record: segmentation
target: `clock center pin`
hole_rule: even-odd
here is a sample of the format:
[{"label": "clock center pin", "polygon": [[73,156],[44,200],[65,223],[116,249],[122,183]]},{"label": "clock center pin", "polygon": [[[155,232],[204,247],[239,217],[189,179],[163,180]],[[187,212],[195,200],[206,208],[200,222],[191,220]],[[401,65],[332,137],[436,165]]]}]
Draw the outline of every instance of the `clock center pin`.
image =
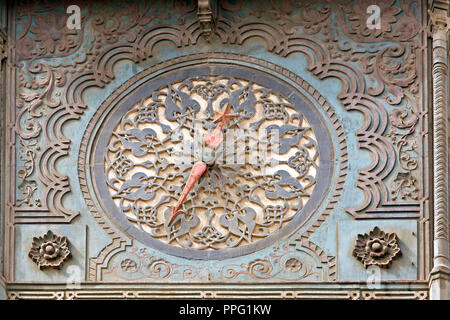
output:
[{"label": "clock center pin", "polygon": [[204,147],[202,151],[202,161],[206,163],[206,164],[210,166],[214,164],[216,157],[216,155],[215,150],[210,147]]}]

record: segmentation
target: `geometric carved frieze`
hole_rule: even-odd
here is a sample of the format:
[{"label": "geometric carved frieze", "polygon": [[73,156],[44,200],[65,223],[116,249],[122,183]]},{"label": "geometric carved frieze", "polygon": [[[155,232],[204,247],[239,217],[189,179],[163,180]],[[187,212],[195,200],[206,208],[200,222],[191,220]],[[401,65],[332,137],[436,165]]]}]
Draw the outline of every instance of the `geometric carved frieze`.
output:
[{"label": "geometric carved frieze", "polygon": [[251,291],[247,285],[239,284],[219,287],[210,285],[186,284],[181,289],[179,284],[168,285],[164,284],[150,286],[146,284],[142,284],[132,289],[128,287],[122,289],[115,284],[105,284],[99,288],[93,285],[83,285],[82,289],[76,290],[69,290],[63,286],[54,286],[50,289],[40,290],[35,290],[35,286],[20,284],[14,284],[8,292],[8,299],[15,300],[42,299],[67,300],[106,299],[166,299],[174,296],[192,299],[235,299],[237,295],[243,299],[329,299],[352,300],[371,300],[378,299],[389,300],[396,299],[419,300],[426,300],[429,296],[426,284],[414,282],[407,282],[404,287],[393,285],[389,289],[381,288],[355,288],[353,284],[337,284],[333,286],[328,284],[318,290],[316,286],[310,283],[302,285],[289,283],[283,284],[274,284],[252,285]]}]

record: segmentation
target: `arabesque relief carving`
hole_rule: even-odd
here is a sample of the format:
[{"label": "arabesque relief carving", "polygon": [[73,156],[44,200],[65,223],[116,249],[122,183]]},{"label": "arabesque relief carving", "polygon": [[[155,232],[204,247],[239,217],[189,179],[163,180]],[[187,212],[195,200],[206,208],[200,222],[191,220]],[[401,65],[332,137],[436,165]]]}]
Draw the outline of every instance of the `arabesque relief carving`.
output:
[{"label": "arabesque relief carving", "polygon": [[139,249],[134,246],[114,256],[108,267],[102,271],[102,279],[109,281],[118,279],[129,282],[134,281],[156,282],[156,283],[185,280],[194,281],[233,282],[251,279],[270,283],[277,282],[287,282],[308,280],[313,281],[328,279],[326,264],[318,263],[313,252],[303,248],[299,250],[291,246],[276,247],[265,257],[251,260],[245,263],[220,265],[218,262],[214,262],[212,267],[218,270],[218,274],[213,274],[204,267],[194,264],[179,264],[152,255],[144,248]]},{"label": "arabesque relief carving", "polygon": [[[337,98],[348,112],[359,111],[364,117],[364,123],[356,133],[358,146],[369,152],[373,162],[367,167],[360,170],[356,179],[356,186],[364,192],[365,202],[357,208],[347,208],[349,213],[356,218],[420,217],[426,193],[426,167],[423,152],[428,130],[428,117],[423,104],[423,50],[425,45],[422,18],[422,2],[366,1],[321,1],[283,2],[283,6],[270,1],[264,6],[245,1],[233,3],[225,0],[218,2],[216,23],[212,40],[230,47],[242,46],[250,39],[260,39],[270,53],[284,58],[299,54],[306,57],[308,70],[320,80],[334,78],[339,79],[342,89]],[[116,63],[123,60],[139,63],[154,56],[162,39],[178,48],[198,45],[204,32],[198,20],[196,2],[189,3],[161,1],[160,6],[154,7],[147,2],[104,8],[94,3],[83,6],[82,28],[78,31],[68,30],[58,17],[51,13],[59,4],[33,4],[17,6],[13,12],[19,32],[11,36],[16,56],[10,58],[15,74],[15,100],[8,111],[11,130],[7,137],[12,154],[7,163],[15,172],[8,180],[13,187],[8,200],[11,216],[6,223],[32,223],[71,222],[79,213],[65,206],[62,199],[71,191],[69,177],[59,169],[57,163],[72,152],[71,139],[63,133],[64,124],[81,118],[87,106],[82,95],[90,87],[103,88],[115,78],[113,70]],[[333,257],[329,257],[308,239],[332,211],[331,204],[316,223],[298,238],[302,245],[315,251],[323,263],[333,265]],[[89,279],[96,279],[96,267],[102,264],[106,256],[116,250],[125,250],[125,242],[109,227],[105,227],[114,241],[92,263]],[[370,2],[382,7],[382,30],[368,30],[364,25],[366,14],[363,9]],[[102,219],[91,202],[86,203],[97,220]],[[338,181],[335,202],[342,191],[344,177]],[[342,147],[342,159],[347,160],[346,150]],[[84,181],[79,179],[85,196]],[[344,172],[346,164],[341,164]]]},{"label": "arabesque relief carving", "polygon": [[356,258],[362,262],[365,268],[374,265],[383,268],[389,268],[392,263],[392,261],[402,255],[398,242],[398,236],[394,233],[386,233],[377,227],[368,233],[358,235],[353,253]]},{"label": "arabesque relief carving", "polygon": [[[365,13],[361,11],[364,6],[355,1],[317,1],[279,6],[271,2],[271,8],[251,10],[246,18],[241,18],[240,10],[250,10],[244,3],[231,4],[224,0],[219,3],[215,35],[223,44],[240,45],[250,38],[257,37],[264,40],[269,51],[284,57],[296,53],[303,53],[308,59],[308,70],[320,78],[337,77],[343,85],[339,98],[347,110],[358,110],[364,114],[366,124],[356,133],[360,147],[370,151],[377,163],[360,171],[356,187],[364,191],[366,201],[361,207],[348,210],[356,217],[418,216],[423,182],[419,170],[424,167],[421,154],[426,117],[420,104],[422,93],[421,80],[421,14],[419,9],[413,11],[411,3],[398,6],[392,1],[374,1],[383,8],[382,30],[367,30],[364,26]],[[99,10],[95,4],[85,8],[81,31],[67,30],[59,17],[49,13],[57,6],[48,4],[39,10],[35,5],[19,6],[16,12],[17,22],[24,29],[15,41],[16,52],[15,63],[18,68],[16,130],[21,162],[17,162],[17,185],[23,196],[14,201],[16,207],[20,207],[19,221],[42,217],[48,221],[61,219],[69,221],[78,214],[64,207],[61,202],[62,197],[70,191],[68,177],[59,173],[55,166],[57,159],[67,155],[70,139],[63,135],[61,129],[65,121],[79,118],[86,106],[81,97],[83,90],[91,86],[102,87],[114,78],[111,67],[119,60],[128,59],[136,63],[152,56],[153,48],[159,40],[166,39],[178,47],[196,45],[201,33],[196,15],[195,4],[184,6],[180,3],[168,4],[164,2],[162,8],[155,9],[149,4],[134,3],[122,10]],[[85,42],[85,29],[95,35],[92,43]],[[332,33],[329,27],[333,20],[343,28]],[[375,41],[387,43],[375,51],[369,45]],[[47,190],[44,198],[35,192],[41,186]],[[41,208],[36,215],[23,214],[34,208]],[[178,16],[178,23],[168,25],[165,21]],[[63,58],[76,53],[70,63],[64,63]],[[402,208],[395,215],[395,204],[401,204]],[[106,27],[105,20],[114,22]],[[394,159],[401,165],[397,168]]]}]

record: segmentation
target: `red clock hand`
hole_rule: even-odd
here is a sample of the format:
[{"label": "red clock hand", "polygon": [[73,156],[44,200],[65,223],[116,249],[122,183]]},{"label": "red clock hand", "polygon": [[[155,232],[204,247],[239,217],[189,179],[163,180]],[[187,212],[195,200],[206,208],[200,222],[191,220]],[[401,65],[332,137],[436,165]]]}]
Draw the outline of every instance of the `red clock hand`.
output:
[{"label": "red clock hand", "polygon": [[205,135],[204,143],[206,147],[211,147],[214,151],[223,141],[223,132],[222,134],[223,123],[219,123],[214,130],[214,131],[209,133]]},{"label": "red clock hand", "polygon": [[[223,135],[222,130],[224,125],[228,125],[230,123],[230,119],[237,116],[236,114],[230,114],[230,104],[226,108],[214,122],[219,122],[213,132],[206,134],[204,139],[205,149],[210,148],[210,152],[204,152],[208,150],[203,150],[202,156],[203,160],[210,164],[214,162],[215,156],[215,150],[223,141]],[[168,223],[169,226],[181,212],[180,208],[190,191],[203,174],[204,175],[207,171],[207,163],[201,161],[194,164],[187,182],[177,202],[176,206],[168,206],[172,211],[172,213]]]},{"label": "red clock hand", "polygon": [[173,221],[179,214],[183,212],[180,208],[190,191],[201,176],[206,172],[207,166],[204,162],[198,162],[194,164],[187,182],[177,202],[176,206],[168,206],[172,209],[172,214],[169,220],[168,225],[170,225]]}]

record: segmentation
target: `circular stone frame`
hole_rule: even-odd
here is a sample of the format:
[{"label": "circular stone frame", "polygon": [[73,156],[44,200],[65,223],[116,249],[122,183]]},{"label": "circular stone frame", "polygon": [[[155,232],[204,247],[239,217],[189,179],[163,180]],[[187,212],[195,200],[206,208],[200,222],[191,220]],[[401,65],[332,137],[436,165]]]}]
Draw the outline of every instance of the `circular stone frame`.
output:
[{"label": "circular stone frame", "polygon": [[[261,250],[299,230],[324,205],[324,201],[335,197],[341,193],[336,191],[330,197],[333,181],[342,180],[342,171],[334,152],[335,149],[342,150],[346,147],[345,139],[333,140],[330,129],[322,114],[326,115],[335,132],[335,137],[342,136],[342,128],[337,117],[325,99],[314,89],[302,79],[290,71],[262,60],[234,54],[195,54],[169,60],[140,72],[125,83],[106,99],[91,119],[84,135],[79,157],[79,172],[80,180],[86,182],[87,190],[83,195],[88,203],[93,203],[99,214],[111,221],[126,235],[152,248],[167,254],[190,259],[211,260],[221,260],[249,254]],[[121,117],[142,98],[165,84],[180,80],[194,74],[199,75],[221,74],[254,81],[259,84],[270,88],[275,92],[281,94],[292,103],[293,107],[305,116],[313,129],[317,139],[320,158],[319,170],[316,175],[316,185],[306,205],[295,214],[294,218],[283,227],[257,242],[232,248],[225,248],[214,251],[191,249],[172,246],[152,237],[147,233],[135,227],[117,207],[112,199],[106,184],[103,157],[112,131]],[[300,92],[306,88],[309,93],[324,110],[320,111]]]}]

